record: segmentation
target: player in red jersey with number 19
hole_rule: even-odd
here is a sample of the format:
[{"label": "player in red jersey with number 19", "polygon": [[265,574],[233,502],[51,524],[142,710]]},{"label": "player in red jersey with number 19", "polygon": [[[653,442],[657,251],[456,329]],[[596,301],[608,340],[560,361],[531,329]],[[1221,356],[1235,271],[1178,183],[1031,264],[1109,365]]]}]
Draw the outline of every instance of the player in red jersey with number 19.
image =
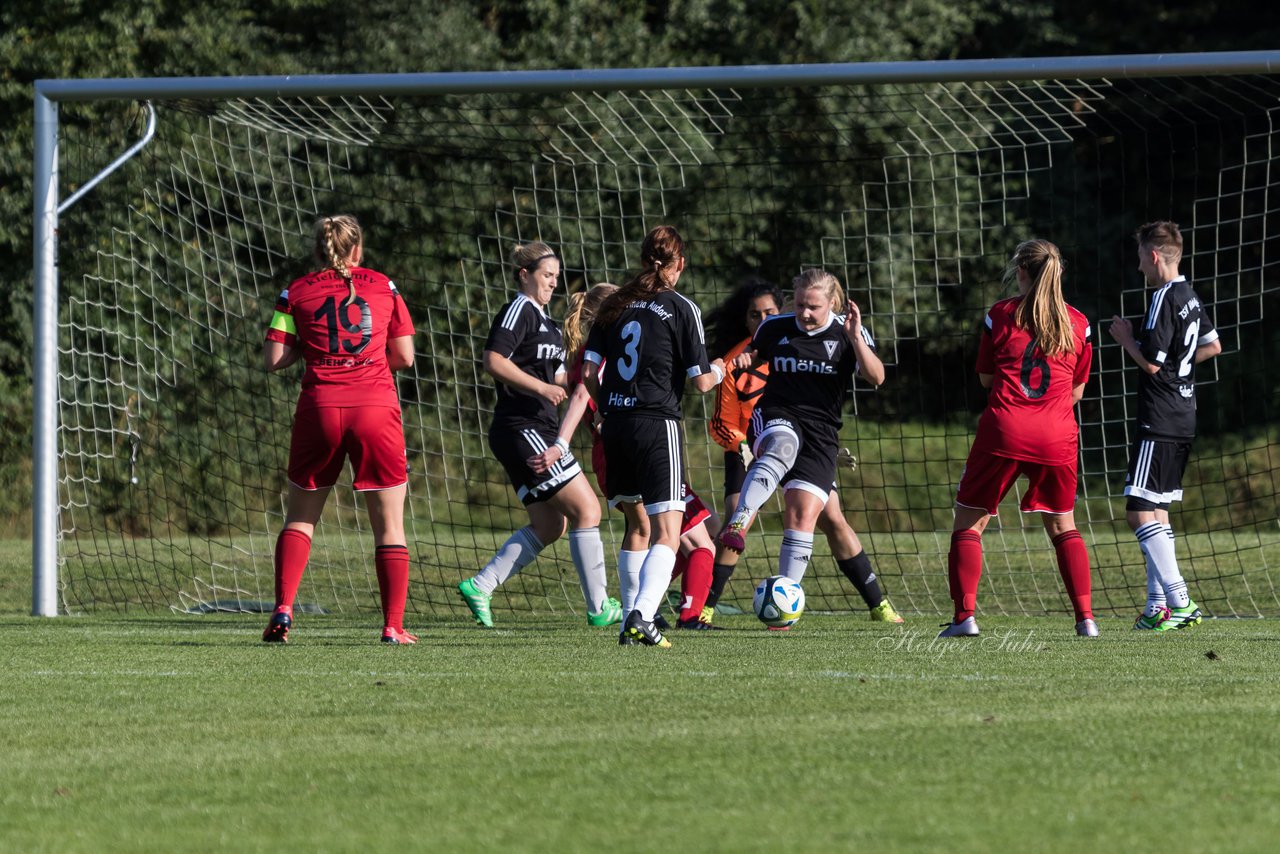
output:
[{"label": "player in red jersey with number 19", "polygon": [[293,426],[288,467],[289,490],[286,522],[275,547],[275,609],[262,640],[285,643],[291,626],[294,599],[309,557],[312,537],[327,498],[347,458],[352,463],[354,489],[364,495],[375,542],[375,564],[384,614],[383,642],[401,644],[418,640],[402,627],[409,576],[409,558],[403,522],[407,482],[406,452],[399,399],[392,372],[413,365],[413,324],[397,288],[384,274],[359,266],[363,255],[362,232],[354,216],[323,217],[316,225],[315,254],[323,268],[295,281],[281,294],[263,347],[264,366],[273,373],[303,359],[305,368]]},{"label": "player in red jersey with number 19", "polygon": [[976,365],[981,383],[991,390],[958,489],[948,565],[950,591],[955,610],[953,621],[942,630],[940,637],[978,636],[974,612],[982,565],[981,533],[1018,476],[1026,475],[1029,482],[1021,501],[1022,512],[1038,512],[1054,545],[1060,573],[1075,612],[1077,635],[1095,636],[1099,633],[1091,611],[1091,583],[1087,550],[1073,518],[1077,484],[1078,432],[1073,406],[1082,396],[1092,361],[1091,328],[1085,316],[1065,302],[1062,295],[1062,260],[1059,248],[1047,240],[1030,240],[1018,245],[1005,275],[1016,280],[1020,295],[996,303],[987,314]]}]

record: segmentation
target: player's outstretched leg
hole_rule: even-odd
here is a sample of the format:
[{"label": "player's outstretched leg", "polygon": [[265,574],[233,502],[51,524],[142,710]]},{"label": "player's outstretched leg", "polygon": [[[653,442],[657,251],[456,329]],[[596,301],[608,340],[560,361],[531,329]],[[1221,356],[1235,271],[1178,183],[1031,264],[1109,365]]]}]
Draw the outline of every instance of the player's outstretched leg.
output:
[{"label": "player's outstretched leg", "polygon": [[476,583],[476,578],[469,578],[459,583],[458,588],[459,594],[464,600],[477,624],[486,627],[493,627],[491,608],[492,592],[486,592],[478,587]]},{"label": "player's outstretched leg", "polygon": [[758,510],[776,490],[782,479],[796,462],[801,443],[795,432],[786,428],[774,428],[761,437],[758,455],[748,470],[735,512],[716,540],[725,548],[740,554],[745,550],[745,533]]}]

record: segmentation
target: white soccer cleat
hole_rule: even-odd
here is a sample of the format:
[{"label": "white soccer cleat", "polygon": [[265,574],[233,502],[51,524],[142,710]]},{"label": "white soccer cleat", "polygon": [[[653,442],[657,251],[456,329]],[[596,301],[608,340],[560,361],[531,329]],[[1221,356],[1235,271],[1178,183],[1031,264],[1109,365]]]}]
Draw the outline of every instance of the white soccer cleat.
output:
[{"label": "white soccer cleat", "polygon": [[1077,635],[1083,637],[1098,637],[1100,633],[1097,624],[1093,619],[1089,618],[1081,621],[1076,624],[1075,630]]},{"label": "white soccer cleat", "polygon": [[976,637],[981,633],[974,617],[971,616],[958,623],[952,623],[946,624],[938,636],[939,638],[950,637]]}]

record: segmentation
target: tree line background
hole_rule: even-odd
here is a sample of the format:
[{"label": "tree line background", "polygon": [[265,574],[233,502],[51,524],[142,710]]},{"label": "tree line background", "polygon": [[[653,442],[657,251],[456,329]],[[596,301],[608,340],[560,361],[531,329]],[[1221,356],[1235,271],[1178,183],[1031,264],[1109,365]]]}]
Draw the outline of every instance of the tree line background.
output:
[{"label": "tree line background", "polygon": [[[1156,9],[1130,2],[1005,2],[1001,0],[924,0],[890,3],[693,0],[689,2],[440,2],[425,4],[375,0],[355,7],[301,0],[223,3],[199,8],[172,2],[43,3],[15,0],[0,10],[0,95],[12,120],[0,141],[0,310],[8,320],[0,330],[0,475],[15,487],[0,497],[0,526],[20,535],[29,532],[31,396],[31,238],[32,82],[41,78],[287,74],[809,63],[1260,49],[1280,19],[1280,9],[1244,10],[1236,4],[1204,3],[1193,9]],[[907,359],[926,382],[916,396],[933,417],[971,405],[968,396],[930,395],[929,389],[964,388],[969,355],[962,344],[938,346],[949,337],[923,338]],[[824,208],[822,184],[798,169],[760,187],[752,200],[725,198],[726,210],[769,210],[769,196],[804,211]],[[762,213],[770,239],[755,241],[745,264],[767,270],[795,269],[789,248],[800,243]],[[82,202],[76,216],[110,215],[119,184],[108,181]],[[777,114],[797,123],[813,113],[802,93],[785,92]],[[447,214],[423,204],[419,220],[400,227],[447,234]],[[1229,410],[1235,426],[1266,416],[1245,394]],[[91,176],[94,164],[64,164],[64,183]],[[1135,210],[1116,217],[1117,240],[1148,212]],[[83,283],[64,276],[63,298]],[[409,153],[384,150],[373,156],[414,159]],[[92,109],[76,111],[77,120],[92,125]],[[425,160],[404,171],[419,175],[430,167]],[[61,252],[90,251],[64,242]],[[741,222],[736,227],[749,231],[762,223]],[[1107,174],[1093,178],[1106,188]]]}]

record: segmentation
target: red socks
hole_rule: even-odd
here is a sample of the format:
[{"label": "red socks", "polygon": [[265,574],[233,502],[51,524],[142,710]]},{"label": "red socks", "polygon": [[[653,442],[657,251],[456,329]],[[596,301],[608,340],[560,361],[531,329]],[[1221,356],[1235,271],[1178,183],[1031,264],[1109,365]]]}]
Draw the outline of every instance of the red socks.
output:
[{"label": "red socks", "polygon": [[677,578],[682,576],[688,566],[689,558],[683,554],[680,550],[677,550],[675,562],[672,569],[671,580],[673,581]]},{"label": "red socks", "polygon": [[982,550],[981,535],[972,530],[953,531],[948,559],[948,576],[950,593],[955,609],[954,622],[959,623],[973,615],[976,608],[977,591],[982,571]]},{"label": "red socks", "polygon": [[713,576],[714,554],[710,549],[702,548],[692,551],[687,560],[687,567],[682,580],[682,606],[679,619],[685,621],[698,619],[707,600]]},{"label": "red socks", "polygon": [[275,606],[277,610],[284,608],[291,611],[300,582],[308,562],[312,538],[298,530],[286,528],[278,535],[274,557],[275,579]]},{"label": "red socks", "polygon": [[1058,535],[1053,541],[1061,577],[1072,604],[1077,622],[1094,617],[1091,610],[1091,587],[1090,566],[1087,550],[1082,537],[1078,530],[1071,530]]},{"label": "red socks", "polygon": [[409,576],[409,551],[405,545],[383,545],[375,548],[375,565],[382,605],[384,620],[384,627],[403,629],[403,621],[406,604]]}]

